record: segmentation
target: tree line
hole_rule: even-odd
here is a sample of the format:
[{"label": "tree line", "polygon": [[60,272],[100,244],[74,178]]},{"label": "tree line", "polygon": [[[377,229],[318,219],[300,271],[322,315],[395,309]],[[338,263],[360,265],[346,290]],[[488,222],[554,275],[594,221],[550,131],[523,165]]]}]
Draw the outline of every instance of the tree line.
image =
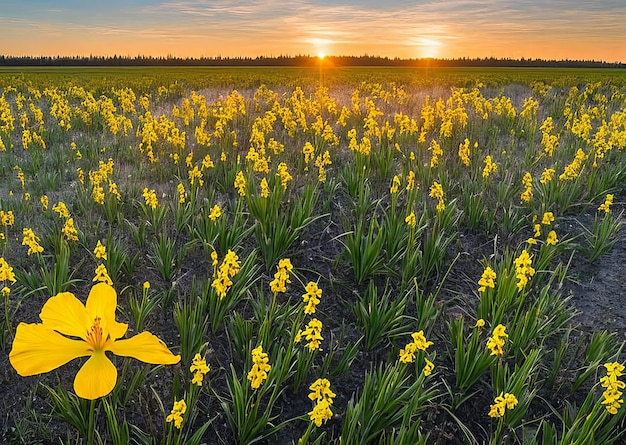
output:
[{"label": "tree line", "polygon": [[13,56],[0,54],[0,66],[294,66],[318,66],[322,63],[329,66],[387,66],[410,67],[551,67],[574,68],[626,68],[626,63],[589,60],[572,60],[568,59],[556,60],[525,58],[520,59],[487,57],[483,58],[397,58],[364,55],[358,56],[328,56],[321,60],[317,57],[305,55],[289,56],[228,57],[210,57],[186,58],[171,56],[125,56],[119,55],[103,56]]}]

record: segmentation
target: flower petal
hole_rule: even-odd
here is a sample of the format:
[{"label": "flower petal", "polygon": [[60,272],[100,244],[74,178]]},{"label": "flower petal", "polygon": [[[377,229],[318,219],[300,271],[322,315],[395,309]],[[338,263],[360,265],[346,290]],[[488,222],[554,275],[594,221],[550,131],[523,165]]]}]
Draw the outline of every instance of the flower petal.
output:
[{"label": "flower petal", "polygon": [[113,389],[116,383],[117,377],[117,370],[113,364],[103,351],[97,351],[88,359],[75,376],[74,384],[74,388],[76,395],[82,398],[92,400],[102,397],[110,393]]},{"label": "flower petal", "polygon": [[41,324],[32,324],[20,323],[17,328],[9,358],[12,365],[21,376],[30,376],[51,371],[78,357],[86,356],[91,354],[88,345],[85,341],[69,339]]},{"label": "flower petal", "polygon": [[117,304],[117,297],[115,289],[106,283],[101,282],[96,284],[92,287],[86,302],[86,309],[91,318],[100,317],[101,319],[100,325],[104,332],[104,336],[107,332],[113,340],[120,338],[126,333],[128,325],[124,323],[118,323],[115,319]]},{"label": "flower petal", "polygon": [[117,355],[122,356],[131,357],[144,362],[152,364],[177,364],[180,360],[180,355],[173,355],[164,342],[150,332],[145,331],[131,338],[116,341],[109,345],[107,349]]},{"label": "flower petal", "polygon": [[41,310],[40,317],[46,327],[50,329],[69,336],[79,337],[85,340],[88,332],[93,324],[93,320],[89,318],[89,314],[82,302],[75,297],[72,293],[64,292],[56,295],[48,299]]}]

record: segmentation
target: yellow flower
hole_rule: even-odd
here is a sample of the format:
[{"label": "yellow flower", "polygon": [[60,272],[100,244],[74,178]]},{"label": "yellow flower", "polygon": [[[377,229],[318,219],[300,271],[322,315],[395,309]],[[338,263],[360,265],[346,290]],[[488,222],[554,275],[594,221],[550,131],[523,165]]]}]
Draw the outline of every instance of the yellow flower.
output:
[{"label": "yellow flower", "polygon": [[322,322],[315,318],[313,318],[307,325],[304,331],[299,331],[296,336],[295,342],[299,342],[303,335],[308,342],[307,346],[309,349],[311,351],[319,349],[321,342],[324,339],[321,335],[322,326]]},{"label": "yellow flower", "polygon": [[558,240],[556,232],[553,230],[549,232],[547,237],[546,239],[546,243],[550,245],[555,245],[557,244],[559,240]]},{"label": "yellow flower", "polygon": [[261,197],[263,198],[267,198],[269,195],[269,187],[266,177],[262,178],[260,185],[261,191]]},{"label": "yellow flower", "polygon": [[197,352],[192,360],[192,364],[190,367],[190,372],[195,373],[191,383],[200,386],[202,386],[203,381],[203,377],[210,371],[210,367],[206,364],[206,360]]},{"label": "yellow flower", "polygon": [[607,389],[603,393],[604,400],[601,402],[609,413],[615,415],[620,407],[625,401],[621,399],[623,392],[619,390],[626,388],[626,384],[618,379],[625,367],[618,362],[614,362],[610,363],[605,363],[604,365],[608,374],[600,379],[601,386]]},{"label": "yellow flower", "polygon": [[535,270],[532,266],[532,260],[528,252],[524,249],[518,258],[515,259],[514,262],[516,269],[516,278],[518,279],[517,286],[520,291],[524,289],[529,280],[534,274]]},{"label": "yellow flower", "polygon": [[479,292],[484,292],[487,287],[495,288],[494,280],[497,278],[495,273],[490,267],[486,267],[478,283],[480,287],[478,289]]},{"label": "yellow flower", "polygon": [[244,197],[246,194],[246,180],[244,175],[242,171],[239,171],[236,176],[234,183],[234,187],[238,189],[238,192],[239,196]]},{"label": "yellow flower", "polygon": [[23,228],[23,238],[22,245],[28,246],[27,256],[33,253],[39,253],[43,252],[43,247],[39,245],[40,238],[36,236],[33,230],[29,228]]},{"label": "yellow flower", "polygon": [[177,186],[177,190],[179,197],[179,203],[185,203],[187,197],[187,193],[183,183],[179,183]]},{"label": "yellow flower", "polygon": [[271,370],[271,365],[269,365],[269,359],[267,353],[263,353],[262,346],[259,346],[251,352],[253,365],[252,368],[248,374],[247,378],[251,383],[251,389],[258,389],[263,382],[268,377],[267,373]]},{"label": "yellow flower", "polygon": [[432,362],[425,358],[425,364],[423,370],[423,372],[425,376],[429,376],[432,372],[434,368],[434,364]]},{"label": "yellow flower", "polygon": [[499,356],[503,355],[504,337],[508,337],[508,334],[505,333],[506,327],[500,323],[494,330],[491,337],[487,340],[487,348],[490,349],[491,353],[490,355],[494,355]]},{"label": "yellow flower", "polygon": [[66,237],[68,241],[78,241],[78,234],[77,230],[74,225],[74,221],[73,218],[68,218],[65,223],[64,227],[62,228],[62,232]]},{"label": "yellow flower", "polygon": [[182,399],[179,401],[175,401],[173,407],[170,414],[166,418],[166,422],[174,422],[174,426],[178,429],[181,429],[183,419],[182,415],[185,414],[187,406],[185,401]]},{"label": "yellow flower", "polygon": [[488,179],[491,174],[497,172],[497,164],[492,161],[492,157],[489,155],[487,155],[484,160],[485,167],[484,168],[482,174],[483,178]]},{"label": "yellow flower", "polygon": [[603,211],[606,213],[610,213],[611,211],[610,206],[612,205],[614,196],[613,194],[607,194],[605,200],[605,202],[598,207],[598,211]]},{"label": "yellow flower", "polygon": [[210,211],[209,218],[212,221],[214,221],[218,219],[222,214],[221,209],[219,205],[214,205],[211,209]]},{"label": "yellow flower", "polygon": [[405,219],[405,221],[410,228],[414,229],[416,226],[416,216],[414,212],[411,212]]},{"label": "yellow flower", "polygon": [[111,278],[109,277],[108,272],[104,264],[99,264],[96,269],[94,278],[91,280],[94,282],[103,282],[109,285],[110,287],[113,284]]},{"label": "yellow flower", "polygon": [[518,401],[514,394],[506,393],[499,393],[501,394],[494,399],[494,404],[490,406],[489,417],[501,417],[505,415],[506,409],[513,409],[518,403]]},{"label": "yellow flower", "polygon": [[332,418],[333,413],[330,408],[336,395],[330,388],[330,383],[328,379],[319,378],[308,388],[312,391],[308,396],[310,400],[315,401],[316,403],[312,411],[308,413],[310,418],[318,427],[322,425],[322,423]]},{"label": "yellow flower", "polygon": [[330,388],[330,383],[328,379],[318,378],[315,382],[311,384],[309,388],[312,392],[308,396],[310,400],[314,400],[318,402],[324,400],[328,400],[332,405],[332,400],[337,396]]},{"label": "yellow flower", "polygon": [[147,206],[153,209],[156,209],[159,205],[157,196],[155,190],[149,190],[148,188],[144,188],[142,194],[144,198],[146,206]]},{"label": "yellow flower", "polygon": [[424,335],[423,330],[412,333],[413,342],[406,344],[405,348],[401,349],[399,353],[401,363],[407,363],[415,361],[415,354],[418,349],[424,351],[430,346],[434,344],[433,342],[427,341]]},{"label": "yellow flower", "polygon": [[20,323],[17,328],[13,346],[9,356],[11,364],[21,376],[30,376],[49,372],[78,357],[89,357],[77,373],[74,380],[74,390],[79,397],[92,400],[109,394],[115,385],[118,371],[104,352],[108,351],[118,356],[131,357],[150,364],[174,364],[179,362],[181,356],[172,354],[163,342],[151,333],[146,331],[127,339],[122,339],[129,325],[115,321],[117,298],[115,290],[107,284],[99,283],[92,287],[85,305],[69,292],[60,293],[49,299],[44,305],[40,314],[42,322],[33,324]]},{"label": "yellow flower", "polygon": [[302,295],[304,302],[306,305],[304,310],[305,314],[311,314],[315,313],[316,307],[319,303],[322,295],[322,289],[319,288],[315,282],[309,282],[305,287],[306,293]]},{"label": "yellow flower", "polygon": [[106,247],[102,244],[100,240],[98,240],[93,252],[97,259],[107,260],[107,256]]},{"label": "yellow flower", "polygon": [[418,331],[420,332],[416,332],[412,334],[412,337],[416,345],[417,349],[424,351],[430,346],[434,344],[432,341],[427,341],[424,335],[423,330]]},{"label": "yellow flower", "polygon": [[292,270],[293,266],[288,258],[280,259],[277,267],[277,271],[274,276],[274,280],[270,281],[270,288],[272,292],[286,292],[286,284],[291,283],[289,279],[289,274]]},{"label": "yellow flower", "polygon": [[1,222],[3,226],[9,226],[7,227],[13,226],[15,219],[12,210],[10,210],[6,212],[2,210],[0,210],[0,222]]},{"label": "yellow flower", "polygon": [[326,400],[322,400],[315,405],[312,411],[308,413],[310,420],[314,422],[317,427],[321,426],[323,422],[331,419],[333,414],[330,408],[330,402]]},{"label": "yellow flower", "polygon": [[0,281],[11,281],[9,282],[14,283],[17,281],[13,272],[13,268],[9,265],[3,257],[0,257]]},{"label": "yellow flower", "polygon": [[52,207],[53,211],[57,212],[60,218],[68,218],[69,216],[69,212],[67,207],[65,203],[61,201],[54,206]]},{"label": "yellow flower", "polygon": [[478,319],[475,325],[475,327],[481,328],[485,326],[485,322],[484,319],[480,318],[482,319]]},{"label": "yellow flower", "polygon": [[550,225],[554,220],[555,219],[553,213],[551,212],[545,212],[543,215],[541,224],[546,225]]},{"label": "yellow flower", "polygon": [[400,180],[398,176],[394,176],[392,181],[392,185],[390,188],[390,193],[393,194],[397,193],[399,188],[400,182]]},{"label": "yellow flower", "polygon": [[145,290],[149,290],[150,288],[150,283],[149,281],[145,281],[143,284],[143,289]]}]

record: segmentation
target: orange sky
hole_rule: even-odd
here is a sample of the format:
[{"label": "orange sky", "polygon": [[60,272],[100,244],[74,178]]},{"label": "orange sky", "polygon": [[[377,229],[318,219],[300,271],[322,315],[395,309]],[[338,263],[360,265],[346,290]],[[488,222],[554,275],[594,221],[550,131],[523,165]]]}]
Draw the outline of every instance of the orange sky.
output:
[{"label": "orange sky", "polygon": [[447,58],[468,57],[494,57],[564,59],[589,59],[626,62],[626,0],[582,1],[471,0],[429,1],[388,0],[382,5],[377,1],[296,0],[289,2],[274,0],[193,0],[171,1],[143,0],[134,1],[116,0],[101,2],[78,0],[58,0],[53,3],[45,0],[4,0],[0,20],[0,51],[7,55],[140,55],[192,57],[209,56],[267,56],[309,54],[346,55],[375,55],[406,58],[433,57]]}]

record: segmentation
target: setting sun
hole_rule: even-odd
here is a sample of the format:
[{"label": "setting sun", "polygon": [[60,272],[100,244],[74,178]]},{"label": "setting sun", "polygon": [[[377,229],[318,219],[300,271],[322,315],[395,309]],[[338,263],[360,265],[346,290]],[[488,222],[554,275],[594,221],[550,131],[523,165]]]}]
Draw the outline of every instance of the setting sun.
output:
[{"label": "setting sun", "polygon": [[421,38],[417,40],[418,52],[418,57],[430,58],[434,58],[439,56],[439,51],[442,45],[441,41],[429,38]]}]

